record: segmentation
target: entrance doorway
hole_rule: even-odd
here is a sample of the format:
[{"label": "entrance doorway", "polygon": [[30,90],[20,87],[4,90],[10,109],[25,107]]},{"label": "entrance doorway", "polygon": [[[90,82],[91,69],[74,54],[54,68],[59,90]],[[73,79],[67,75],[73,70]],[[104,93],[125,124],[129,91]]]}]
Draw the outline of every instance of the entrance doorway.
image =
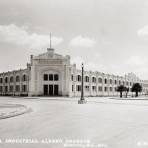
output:
[{"label": "entrance doorway", "polygon": [[54,96],[58,96],[58,85],[54,85]]},{"label": "entrance doorway", "polygon": [[44,95],[47,96],[48,94],[48,85],[44,85]]},{"label": "entrance doorway", "polygon": [[54,85],[50,84],[52,85],[44,85],[43,89],[45,89],[43,91],[45,96],[58,96],[59,95],[58,91],[59,93],[59,85]]},{"label": "entrance doorway", "polygon": [[49,85],[49,96],[53,96],[53,85]]}]

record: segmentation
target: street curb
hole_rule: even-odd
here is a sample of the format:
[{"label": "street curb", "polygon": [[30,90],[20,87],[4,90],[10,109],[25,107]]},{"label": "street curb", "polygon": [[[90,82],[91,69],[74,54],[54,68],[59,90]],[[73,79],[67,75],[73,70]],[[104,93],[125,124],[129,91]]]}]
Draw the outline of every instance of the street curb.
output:
[{"label": "street curb", "polygon": [[[5,113],[2,115],[0,115],[0,120],[3,119],[5,119],[17,116],[27,113],[31,112],[32,110],[33,109],[26,107],[28,106],[17,104],[8,104],[6,105],[11,105],[14,109],[16,107],[17,108],[21,107],[21,110],[19,111],[14,112],[16,111],[14,111],[6,113]],[[10,108],[8,107],[3,107],[6,108]]]}]

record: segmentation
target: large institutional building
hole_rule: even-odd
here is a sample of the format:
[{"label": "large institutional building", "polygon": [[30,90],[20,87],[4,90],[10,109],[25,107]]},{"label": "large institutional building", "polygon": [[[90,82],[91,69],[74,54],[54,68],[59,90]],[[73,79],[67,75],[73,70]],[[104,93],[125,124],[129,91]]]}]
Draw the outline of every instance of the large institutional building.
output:
[{"label": "large institutional building", "polygon": [[[81,70],[77,69],[75,64],[71,66],[70,59],[70,55],[63,56],[55,53],[53,48],[48,48],[46,53],[41,54],[36,56],[31,55],[30,59],[30,63],[28,64],[26,69],[15,70],[10,72],[0,73],[0,95],[8,95],[39,96],[80,96],[81,92]],[[90,71],[84,71],[84,96],[115,96],[119,94],[116,91],[117,86],[122,84],[127,87],[131,88],[133,84],[137,82],[141,84],[143,89],[141,94],[148,94],[148,81],[144,80],[141,80],[132,73],[130,73],[124,76],[119,76],[111,74],[106,74],[101,72],[95,71],[96,72]]]}]

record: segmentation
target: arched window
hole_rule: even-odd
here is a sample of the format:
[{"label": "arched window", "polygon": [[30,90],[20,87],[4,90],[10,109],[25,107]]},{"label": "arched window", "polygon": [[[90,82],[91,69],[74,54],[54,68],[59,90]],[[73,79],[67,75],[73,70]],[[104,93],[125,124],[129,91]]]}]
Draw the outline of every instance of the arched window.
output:
[{"label": "arched window", "polygon": [[14,80],[12,75],[10,78],[10,82],[13,82]]},{"label": "arched window", "polygon": [[16,82],[20,82],[20,76],[16,76]]},{"label": "arched window", "polygon": [[117,80],[115,80],[115,84],[117,84]]},{"label": "arched window", "polygon": [[102,78],[99,78],[98,81],[100,83],[102,83]]},{"label": "arched window", "polygon": [[8,83],[8,77],[5,77],[5,83]]},{"label": "arched window", "polygon": [[112,84],[112,79],[110,79],[110,84]]},{"label": "arched window", "polygon": [[106,85],[107,83],[107,79],[105,77],[104,82]]},{"label": "arched window", "polygon": [[89,77],[87,76],[85,76],[85,82],[89,82]]},{"label": "arched window", "polygon": [[92,77],[92,82],[95,83],[96,83],[96,77]]},{"label": "arched window", "polygon": [[22,78],[22,81],[27,81],[27,75],[25,73]]}]

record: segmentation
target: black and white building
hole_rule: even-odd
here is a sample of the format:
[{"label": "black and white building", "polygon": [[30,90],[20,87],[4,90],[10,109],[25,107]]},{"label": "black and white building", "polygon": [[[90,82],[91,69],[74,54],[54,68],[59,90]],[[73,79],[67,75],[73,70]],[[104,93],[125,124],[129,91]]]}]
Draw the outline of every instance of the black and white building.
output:
[{"label": "black and white building", "polygon": [[[37,56],[31,55],[29,64],[27,64],[27,68],[23,69],[0,73],[0,95],[11,95],[46,96],[69,96],[71,97],[76,96],[80,96],[81,88],[81,70],[78,70],[75,64],[72,65],[70,62],[70,55],[63,56],[55,53],[53,48],[48,48],[46,52]],[[115,96],[119,94],[116,91],[117,86],[121,85],[121,84],[127,87],[131,88],[133,84],[137,82],[141,84],[143,88],[141,94],[148,94],[148,81],[139,79],[136,75],[132,73],[128,73],[127,75],[123,76],[119,76],[111,74],[106,74],[101,72],[95,71],[84,71],[84,92],[85,96]]]}]

